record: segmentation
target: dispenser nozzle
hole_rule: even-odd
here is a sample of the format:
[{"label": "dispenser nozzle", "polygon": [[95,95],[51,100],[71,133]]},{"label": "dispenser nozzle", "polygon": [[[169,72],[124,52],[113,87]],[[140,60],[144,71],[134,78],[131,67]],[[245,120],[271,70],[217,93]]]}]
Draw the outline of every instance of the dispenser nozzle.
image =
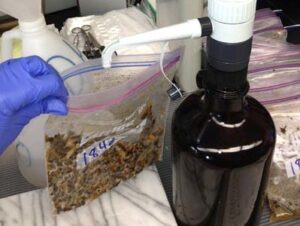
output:
[{"label": "dispenser nozzle", "polygon": [[102,54],[102,60],[104,68],[110,68],[111,66],[112,55],[113,55],[115,51],[121,48],[129,47],[135,45],[166,41],[175,40],[201,37],[210,35],[212,32],[212,26],[210,22],[209,18],[200,18],[198,19],[193,19],[183,23],[166,27],[128,37],[123,38],[111,44],[105,48]]},{"label": "dispenser nozzle", "polygon": [[[208,59],[211,64],[217,68],[221,68],[227,70],[237,70],[247,65],[250,55],[252,40],[253,28],[256,6],[256,0],[208,0],[208,17],[190,20],[186,22],[171,26],[136,35],[120,39],[116,42],[111,44],[104,50],[102,55],[103,67],[107,68],[111,67],[111,61],[113,53],[118,49],[135,45],[164,41],[194,38],[209,36],[208,41]],[[233,50],[235,54],[231,54]]]}]

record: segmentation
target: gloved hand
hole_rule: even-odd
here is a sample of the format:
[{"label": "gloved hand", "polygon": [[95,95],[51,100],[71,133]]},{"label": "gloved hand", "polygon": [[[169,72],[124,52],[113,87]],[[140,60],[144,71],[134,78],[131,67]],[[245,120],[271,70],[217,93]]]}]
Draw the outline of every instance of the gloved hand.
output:
[{"label": "gloved hand", "polygon": [[19,134],[26,124],[27,125],[31,119],[41,114],[67,115],[68,110],[66,105],[68,93],[60,77],[56,71],[39,57],[34,56],[30,57],[10,60],[0,64],[0,155]]}]

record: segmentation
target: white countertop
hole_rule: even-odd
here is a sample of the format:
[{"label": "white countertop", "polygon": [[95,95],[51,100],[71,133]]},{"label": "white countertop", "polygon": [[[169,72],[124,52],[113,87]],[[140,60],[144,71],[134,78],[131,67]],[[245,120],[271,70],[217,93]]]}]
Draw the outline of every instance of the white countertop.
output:
[{"label": "white countertop", "polygon": [[64,213],[57,216],[52,216],[51,207],[46,189],[42,189],[29,192],[0,199],[0,225],[7,226],[173,226],[177,225],[168,202],[158,174],[155,167],[151,166],[139,174],[134,178],[122,183],[117,187],[111,191],[104,194],[99,198],[88,204],[75,210]]}]

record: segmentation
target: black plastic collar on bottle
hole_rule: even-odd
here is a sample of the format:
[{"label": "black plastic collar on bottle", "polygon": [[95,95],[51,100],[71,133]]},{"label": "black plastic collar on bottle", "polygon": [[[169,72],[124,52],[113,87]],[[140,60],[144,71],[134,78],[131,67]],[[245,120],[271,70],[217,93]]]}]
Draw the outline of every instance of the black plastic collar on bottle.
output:
[{"label": "black plastic collar on bottle", "polygon": [[244,89],[245,85],[247,82],[247,78],[248,68],[246,67],[241,70],[231,72],[223,71],[219,70],[212,66],[208,63],[207,65],[206,72],[203,76],[203,84],[204,88],[210,88],[218,90],[229,91],[240,91]]},{"label": "black plastic collar on bottle", "polygon": [[229,84],[230,80],[234,78],[238,74],[234,73],[236,75],[228,76],[225,80],[221,79],[217,79],[218,82],[225,81],[224,84],[206,83],[208,78],[203,78],[203,84],[205,88],[205,98],[213,112],[239,112],[243,109],[245,97],[249,90],[249,84],[247,80],[238,84],[236,82],[234,86],[228,86],[224,85]]},{"label": "black plastic collar on bottle", "polygon": [[252,38],[243,42],[237,43],[227,43],[221,42],[216,40],[211,37],[207,37],[207,62],[215,68],[219,70],[230,72],[239,71],[248,66],[252,45]]},{"label": "black plastic collar on bottle", "polygon": [[247,94],[249,90],[249,86],[250,88],[248,81],[245,85],[243,90],[239,91],[233,91],[217,90],[208,88],[205,90],[207,94],[209,94],[219,98],[226,99],[226,100],[242,98],[247,95]]}]

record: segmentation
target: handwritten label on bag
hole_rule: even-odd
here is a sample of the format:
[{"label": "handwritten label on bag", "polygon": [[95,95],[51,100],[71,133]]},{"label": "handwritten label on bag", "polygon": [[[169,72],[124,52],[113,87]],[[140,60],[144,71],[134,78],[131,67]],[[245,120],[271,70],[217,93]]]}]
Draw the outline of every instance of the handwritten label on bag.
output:
[{"label": "handwritten label on bag", "polygon": [[[139,136],[146,127],[151,121],[146,118],[134,125],[134,121],[130,121],[126,123],[119,126],[113,128],[110,133],[118,134],[113,137],[108,136],[107,138],[100,141],[94,143],[77,155],[76,161],[77,163],[77,169],[82,169],[84,168],[93,161],[99,158],[103,153],[109,149],[120,140],[125,138],[132,141],[139,139]],[[84,145],[88,142],[95,137],[99,137],[100,134],[96,133],[91,133],[85,135],[81,140],[80,145]],[[101,134],[101,138],[104,135]]]},{"label": "handwritten label on bag", "polygon": [[118,140],[114,137],[110,137],[112,138],[108,138],[95,143],[87,148],[77,156],[77,169],[81,169],[85,167],[90,163],[101,156],[104,152],[111,148],[117,141]]},{"label": "handwritten label on bag", "polygon": [[298,158],[293,158],[286,162],[285,164],[287,175],[289,178],[294,177],[300,174],[300,157],[296,157]]}]

